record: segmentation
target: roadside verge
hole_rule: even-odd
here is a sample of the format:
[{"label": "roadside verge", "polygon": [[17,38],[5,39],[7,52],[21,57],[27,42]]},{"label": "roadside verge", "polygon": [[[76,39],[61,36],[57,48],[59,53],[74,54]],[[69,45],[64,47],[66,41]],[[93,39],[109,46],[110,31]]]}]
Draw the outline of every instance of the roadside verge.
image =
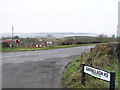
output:
[{"label": "roadside verge", "polygon": [[91,75],[86,75],[85,81],[85,85],[84,87],[81,83],[81,65],[83,62],[87,64],[88,65],[90,65],[102,68],[103,69],[110,71],[115,71],[116,73],[115,87],[117,88],[118,86],[118,69],[117,64],[118,62],[116,54],[116,49],[114,44],[110,44],[112,45],[99,45],[95,47],[91,53],[87,53],[84,61],[83,59],[82,61],[81,56],[80,56],[76,58],[69,64],[68,65],[67,69],[65,70],[64,75],[62,79],[62,84],[64,88],[109,88],[109,83],[96,78],[89,76]]}]

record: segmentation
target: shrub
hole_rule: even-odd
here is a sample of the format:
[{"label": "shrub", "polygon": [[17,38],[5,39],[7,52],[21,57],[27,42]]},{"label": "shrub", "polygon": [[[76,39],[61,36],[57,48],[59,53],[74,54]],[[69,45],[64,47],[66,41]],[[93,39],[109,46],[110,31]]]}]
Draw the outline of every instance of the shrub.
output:
[{"label": "shrub", "polygon": [[11,45],[7,42],[2,42],[2,48],[9,48],[10,46]]}]

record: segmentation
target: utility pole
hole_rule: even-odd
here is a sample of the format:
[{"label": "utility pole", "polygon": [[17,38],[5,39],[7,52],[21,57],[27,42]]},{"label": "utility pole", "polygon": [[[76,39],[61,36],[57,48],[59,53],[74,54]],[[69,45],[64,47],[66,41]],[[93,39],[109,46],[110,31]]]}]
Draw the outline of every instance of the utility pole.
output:
[{"label": "utility pole", "polygon": [[[119,49],[120,45],[120,0],[118,3],[118,28],[117,32],[118,42],[117,50],[118,62],[118,70],[120,70],[120,47]],[[118,78],[118,88],[120,88],[120,77],[119,76]],[[118,76],[120,75],[120,71],[118,74]]]},{"label": "utility pole", "polygon": [[12,40],[13,38],[14,26],[12,26]]}]

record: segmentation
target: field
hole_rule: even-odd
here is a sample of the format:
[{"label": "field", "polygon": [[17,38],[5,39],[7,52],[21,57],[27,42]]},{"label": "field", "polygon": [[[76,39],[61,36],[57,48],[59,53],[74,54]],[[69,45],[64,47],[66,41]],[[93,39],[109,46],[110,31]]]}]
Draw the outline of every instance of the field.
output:
[{"label": "field", "polygon": [[[11,46],[13,47],[9,48],[10,46],[8,42],[8,44],[4,44],[4,40],[9,39],[11,38],[3,37],[2,39],[3,43],[2,41],[2,49],[0,51],[4,52],[15,51],[29,51],[42,50],[53,49],[62,48],[77,47],[79,46],[90,45],[104,43],[117,42],[117,38],[113,37],[108,37],[104,35],[99,35],[98,37],[82,36],[75,36],[60,38],[48,38],[50,37],[45,38],[41,38],[43,42],[39,43],[36,43],[34,42],[36,38],[23,38],[16,36],[12,38],[15,39],[19,39],[20,41],[20,43],[9,43],[13,45]],[[46,44],[46,42],[49,42],[50,41],[54,42],[54,45],[50,46],[52,47],[47,47]],[[36,48],[35,44],[36,46],[36,44],[41,45],[41,43],[44,43],[41,48]]]}]

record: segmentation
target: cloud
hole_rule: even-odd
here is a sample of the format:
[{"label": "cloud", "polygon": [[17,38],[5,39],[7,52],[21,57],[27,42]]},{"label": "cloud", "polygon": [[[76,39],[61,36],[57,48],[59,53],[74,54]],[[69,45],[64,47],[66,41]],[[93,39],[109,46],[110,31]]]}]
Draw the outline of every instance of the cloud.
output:
[{"label": "cloud", "polygon": [[74,32],[78,32],[105,33],[110,33],[108,34],[116,33],[117,21],[117,5],[118,1],[112,0],[1,0],[0,7],[1,8],[0,17],[2,17],[2,27],[3,31],[10,32],[11,25],[14,25],[16,28],[15,32],[16,31],[17,32],[21,31],[22,32],[38,32],[42,31],[47,32],[53,32],[57,30],[59,32],[63,31],[70,32],[68,31]]}]

